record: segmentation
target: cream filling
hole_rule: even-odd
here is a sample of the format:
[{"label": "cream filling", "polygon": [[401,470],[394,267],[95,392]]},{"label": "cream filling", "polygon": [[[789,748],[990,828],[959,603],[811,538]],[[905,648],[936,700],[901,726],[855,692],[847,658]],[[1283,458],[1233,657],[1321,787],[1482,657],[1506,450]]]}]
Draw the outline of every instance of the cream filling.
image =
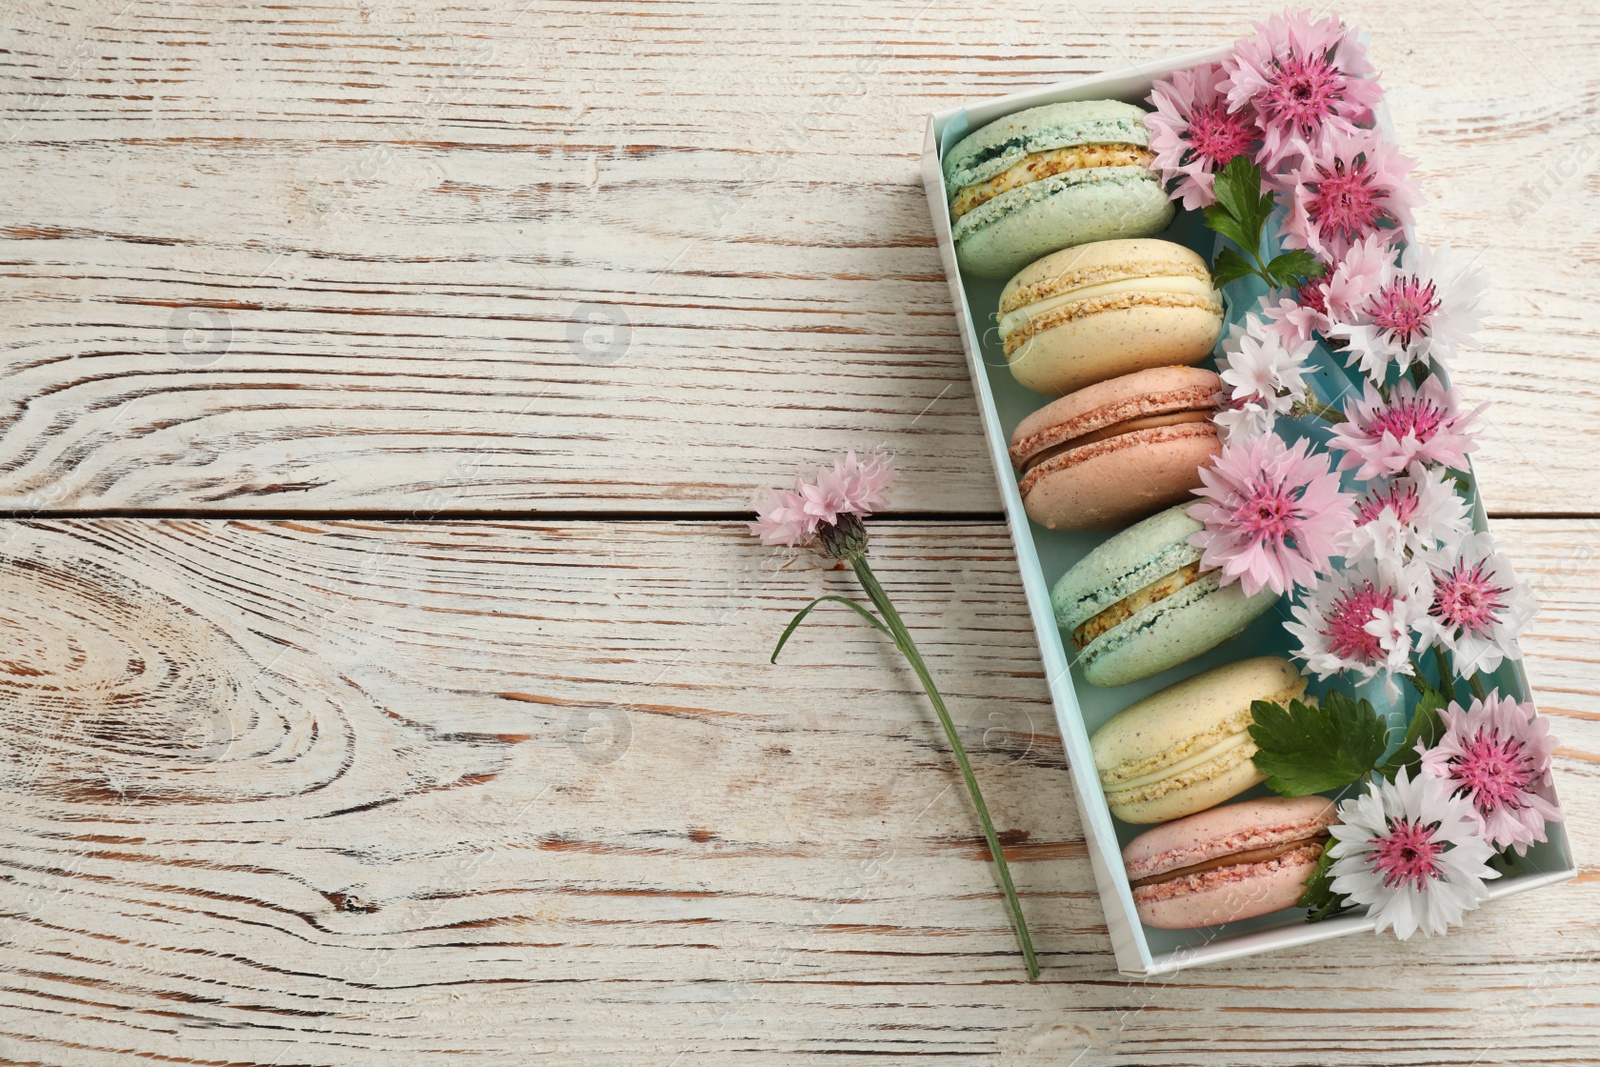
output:
[{"label": "cream filling", "polygon": [[1064,146],[1031,153],[998,175],[960,189],[951,205],[952,220],[959,220],[963,215],[1009,191],[1030,183],[1072,171],[1111,166],[1147,166],[1154,161],[1154,153],[1145,146],[1125,143],[1096,143]]},{"label": "cream filling", "polygon": [[1191,275],[1124,279],[1091,285],[1029,304],[1001,316],[998,321],[999,333],[1002,341],[1032,318],[1063,306],[1090,299],[1127,293],[1174,293],[1215,300],[1217,296],[1209,282]]},{"label": "cream filling", "polygon": [[1119,600],[1078,626],[1074,631],[1072,639],[1074,646],[1080,649],[1085,648],[1096,639],[1151,605],[1176,593],[1200,579],[1200,563],[1196,560],[1185,564]]},{"label": "cream filling", "polygon": [[1253,865],[1272,862],[1312,845],[1316,846],[1316,852],[1318,856],[1332,837],[1324,828],[1311,835],[1273,845],[1229,855],[1225,855],[1160,874],[1150,876],[1130,882],[1130,888],[1137,889],[1176,881],[1226,867]]},{"label": "cream filling", "polygon": [[1178,761],[1134,778],[1108,785],[1108,790],[1119,791],[1140,789],[1178,775],[1224,755],[1239,747],[1249,740],[1248,731],[1241,730],[1204,749]]}]

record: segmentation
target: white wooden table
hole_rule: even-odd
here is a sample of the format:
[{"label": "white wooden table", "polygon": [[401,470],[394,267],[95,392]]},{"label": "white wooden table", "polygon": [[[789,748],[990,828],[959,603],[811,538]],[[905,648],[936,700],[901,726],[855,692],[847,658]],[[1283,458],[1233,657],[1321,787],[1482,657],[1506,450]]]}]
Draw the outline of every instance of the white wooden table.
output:
[{"label": "white wooden table", "polygon": [[[1485,345],[1456,368],[1468,397],[1494,402],[1479,466],[1497,535],[1546,603],[1525,645],[1538,698],[1562,737],[1556,773],[1583,873],[1576,882],[1486,907],[1447,940],[1356,937],[1141,984],[1116,975],[915,169],[926,113],[953,103],[1231,40],[1269,9],[1237,0],[980,6],[948,0],[806,4],[338,0],[313,6],[112,0],[24,1],[0,11],[0,164],[4,164],[0,384],[0,1062],[38,1064],[1140,1063],[1432,1064],[1600,1062],[1600,654],[1600,367],[1594,272],[1600,260],[1600,11],[1583,4],[1353,3],[1430,199],[1419,229],[1476,255],[1495,283]],[[883,642],[839,612],[819,616],[775,668],[766,656],[787,615],[819,591],[855,592],[844,573],[757,547],[740,522],[752,493],[849,446],[892,448],[906,473],[874,535],[874,559],[948,693],[1005,839],[1045,971],[1026,983],[973,816],[914,680]]]}]

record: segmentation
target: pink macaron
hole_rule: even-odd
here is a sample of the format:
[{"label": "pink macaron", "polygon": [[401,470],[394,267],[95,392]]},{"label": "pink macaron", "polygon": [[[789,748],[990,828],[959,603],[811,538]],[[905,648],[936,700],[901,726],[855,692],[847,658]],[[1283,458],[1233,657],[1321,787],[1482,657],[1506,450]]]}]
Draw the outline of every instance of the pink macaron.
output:
[{"label": "pink macaron", "polygon": [[1123,854],[1138,915],[1147,926],[1164,929],[1190,929],[1259,916],[1294,906],[1328,839],[1328,827],[1337,821],[1335,804],[1322,796],[1294,798],[1266,798],[1221,806],[1156,827],[1131,841]]},{"label": "pink macaron", "polygon": [[1221,445],[1212,412],[1223,385],[1215,372],[1195,367],[1170,366],[1146,369],[1087,386],[1049,404],[1023,420],[1012,435],[1010,453],[1029,518],[1050,529],[1079,530],[1117,529],[1191,497],[1191,491],[1201,485],[1199,469],[1219,453]]}]

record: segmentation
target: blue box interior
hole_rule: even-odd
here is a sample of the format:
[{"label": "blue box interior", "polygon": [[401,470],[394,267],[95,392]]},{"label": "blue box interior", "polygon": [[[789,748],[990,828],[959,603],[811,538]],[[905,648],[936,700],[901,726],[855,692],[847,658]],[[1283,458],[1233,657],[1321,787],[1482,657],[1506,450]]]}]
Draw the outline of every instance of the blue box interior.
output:
[{"label": "blue box interior", "polygon": [[[1242,634],[1199,658],[1140,682],[1112,688],[1091,686],[1074,664],[1073,683],[1088,735],[1129,704],[1159,689],[1215,666],[1256,655],[1290,655],[1293,641],[1282,624],[1290,618],[1290,599],[1286,596]],[[995,313],[1004,281],[976,278],[962,272],[961,279],[980,341],[982,359],[1004,433],[1009,436],[1022,419],[1055,398],[1024,389],[1011,377],[995,325]],[[1156,955],[1213,941],[1219,936],[1304,923],[1304,911],[1295,909],[1193,932],[1143,928],[1151,950]],[[1053,531],[1029,522],[1029,529],[1048,585],[1052,586],[1069,568],[1113,533],[1077,533]],[[1311,378],[1316,395],[1334,402],[1360,388],[1359,371],[1349,371],[1338,357],[1319,344],[1309,363],[1317,370]],[[1533,847],[1507,871],[1507,876],[1562,870],[1570,866],[1560,826],[1551,826],[1551,840]],[[1202,214],[1180,208],[1171,226],[1157,237],[1187,245],[1211,260],[1217,236],[1205,226]],[[1405,682],[1398,701],[1390,701],[1381,682],[1354,688],[1390,720],[1395,742],[1403,734],[1411,690]],[[1228,286],[1229,323],[1240,320],[1264,290],[1260,283],[1245,279]],[[1523,700],[1530,699],[1521,667],[1508,661],[1486,684]],[[1279,423],[1289,437],[1304,435],[1325,441],[1328,430],[1317,421]],[[1148,828],[1112,819],[1122,846]],[[1337,677],[1325,683],[1312,680],[1309,691],[1319,695],[1332,687],[1353,688]],[[1474,523],[1481,530],[1486,522],[1481,503],[1474,494]],[[1273,795],[1263,785],[1236,799]],[[1281,220],[1281,209],[1267,228],[1272,234]],[[1062,649],[1069,663],[1075,659],[1070,643]],[[1353,479],[1347,479],[1345,488],[1356,488]],[[1215,369],[1214,358],[1201,365]]]}]

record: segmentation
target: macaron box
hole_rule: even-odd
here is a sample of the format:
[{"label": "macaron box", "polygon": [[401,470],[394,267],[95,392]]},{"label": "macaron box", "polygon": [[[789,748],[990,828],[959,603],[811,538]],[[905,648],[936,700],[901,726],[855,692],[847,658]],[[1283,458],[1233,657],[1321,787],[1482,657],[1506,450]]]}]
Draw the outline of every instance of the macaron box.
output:
[{"label": "macaron box", "polygon": [[[1114,487],[1114,451],[1134,445],[1201,462],[1216,451],[1215,433],[1192,399],[1215,374],[1209,353],[1219,318],[1205,268],[1219,244],[1198,211],[1170,209],[1151,193],[1141,132],[1128,124],[1159,78],[1227,56],[1223,47],[937,112],[928,125],[921,168],[987,440],[1041,653],[1118,968],[1129,976],[1148,976],[1375,929],[1375,921],[1358,911],[1308,924],[1303,909],[1290,908],[1195,928],[1165,929],[1173,911],[1202,915],[1203,893],[1174,904],[1158,882],[1187,835],[1235,834],[1258,809],[1307,808],[1309,829],[1276,843],[1253,841],[1246,858],[1272,854],[1272,870],[1285,870],[1272,907],[1288,899],[1321,848],[1314,837],[1326,820],[1320,797],[1288,805],[1271,797],[1247,764],[1234,772],[1231,799],[1132,844],[1164,816],[1153,776],[1137,767],[1104,784],[1091,741],[1121,711],[1205,672],[1256,657],[1267,684],[1282,670],[1296,687],[1303,681],[1291,666],[1287,600],[1239,607],[1212,629],[1237,636],[1146,677],[1145,671],[1174,661],[1155,658],[1129,670],[1100,633],[1094,589],[1083,590],[1084,618],[1062,618],[1063,576],[1137,521],[1152,544],[1184,521],[1190,482],[1151,483],[1128,515]],[[1114,308],[1153,276],[1163,309],[1156,319],[1171,347],[1156,365],[1126,366],[1110,381],[1092,365],[1116,343],[1061,308],[1083,296]],[[1563,828],[1552,822],[1548,836],[1488,886],[1490,900],[1572,878],[1577,871]],[[1095,742],[1131,763],[1147,757],[1123,725],[1115,725]],[[1503,692],[1525,701],[1531,695],[1519,661],[1508,660],[1492,677]],[[1374,687],[1361,693],[1403,728],[1405,712]],[[1224,749],[1244,742],[1219,705],[1216,724]],[[1310,371],[1334,382],[1346,369],[1314,355]],[[1136,282],[1115,275],[1118,262],[1148,263]],[[1063,460],[1066,439],[1090,442],[1080,457]],[[1105,264],[1094,259],[1099,241],[1121,242]],[[1475,529],[1485,529],[1484,508],[1474,492],[1470,498]],[[1329,686],[1311,680],[1307,697],[1318,698]],[[1025,115],[1028,110],[1071,102],[1073,106]],[[1075,478],[1059,476],[1067,464],[1082,468]],[[1202,679],[1191,699],[1204,703]]]}]

